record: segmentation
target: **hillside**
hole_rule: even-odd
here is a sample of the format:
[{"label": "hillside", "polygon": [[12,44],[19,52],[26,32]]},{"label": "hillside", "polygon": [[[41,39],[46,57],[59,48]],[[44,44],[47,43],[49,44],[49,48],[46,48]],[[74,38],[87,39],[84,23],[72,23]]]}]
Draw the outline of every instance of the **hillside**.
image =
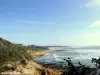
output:
[{"label": "hillside", "polygon": [[[11,72],[9,73],[15,73],[16,72],[21,74],[19,75],[27,75],[25,74],[32,75],[44,75],[42,74],[47,75],[60,75],[58,74],[60,73],[55,70],[48,68],[43,67],[40,65],[32,61],[33,58],[37,57],[46,53],[47,52],[46,48],[47,49],[46,47],[42,47],[33,45],[24,46],[23,44],[18,44],[12,43],[8,41],[3,39],[4,38],[0,38],[0,75],[3,75],[1,74],[6,72],[7,73]],[[12,74],[14,75],[16,74]]]},{"label": "hillside", "polygon": [[31,50],[34,51],[32,50],[36,51],[40,50],[44,50],[46,48],[35,46],[36,45],[31,45],[25,46],[21,44],[15,44],[3,39],[4,38],[0,38],[0,64],[7,63],[5,62],[12,60],[10,61],[15,61],[23,59],[23,58],[27,59],[31,59],[30,55],[26,52],[29,50]]}]

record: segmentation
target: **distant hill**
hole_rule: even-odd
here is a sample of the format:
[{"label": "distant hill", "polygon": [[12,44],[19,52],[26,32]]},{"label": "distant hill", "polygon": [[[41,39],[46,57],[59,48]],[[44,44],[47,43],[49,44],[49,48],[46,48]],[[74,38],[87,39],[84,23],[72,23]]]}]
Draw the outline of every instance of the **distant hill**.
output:
[{"label": "distant hill", "polygon": [[91,49],[100,49],[100,46],[86,46],[88,47],[84,47],[82,48]]},{"label": "distant hill", "polygon": [[72,47],[72,48],[77,49],[100,49],[100,46],[80,46],[76,47]]},{"label": "distant hill", "polygon": [[44,46],[47,47],[71,47],[69,46]]}]

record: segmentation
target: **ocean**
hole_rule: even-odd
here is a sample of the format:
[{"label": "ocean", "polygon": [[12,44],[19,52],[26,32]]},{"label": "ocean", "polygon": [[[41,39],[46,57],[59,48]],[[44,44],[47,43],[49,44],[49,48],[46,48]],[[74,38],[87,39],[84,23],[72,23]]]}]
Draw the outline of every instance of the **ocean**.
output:
[{"label": "ocean", "polygon": [[34,59],[34,61],[35,61],[40,64],[47,65],[51,65],[57,67],[58,67],[58,66],[63,68],[64,67],[68,66],[67,60],[66,62],[64,59],[68,60],[66,59],[70,58],[72,62],[75,66],[76,66],[80,65],[78,64],[79,62],[83,65],[90,66],[91,67],[95,67],[95,64],[91,62],[91,59],[94,58],[99,58],[100,56],[100,49],[62,49],[60,50],[51,50],[47,53],[42,56],[39,57]]}]

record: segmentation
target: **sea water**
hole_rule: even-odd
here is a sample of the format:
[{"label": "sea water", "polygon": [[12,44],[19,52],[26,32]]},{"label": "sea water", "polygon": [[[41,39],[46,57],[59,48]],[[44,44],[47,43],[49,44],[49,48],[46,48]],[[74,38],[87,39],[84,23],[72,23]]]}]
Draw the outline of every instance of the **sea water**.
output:
[{"label": "sea water", "polygon": [[68,65],[67,61],[63,60],[66,59],[70,58],[72,62],[75,66],[76,66],[80,65],[78,64],[79,62],[84,65],[90,66],[91,67],[95,67],[95,64],[91,62],[91,59],[94,58],[99,58],[100,56],[100,50],[98,49],[99,50],[93,49],[67,49],[63,50],[58,50],[50,51],[42,56],[39,57],[33,60],[41,64],[46,65],[63,66],[61,67],[67,66],[68,66]]}]

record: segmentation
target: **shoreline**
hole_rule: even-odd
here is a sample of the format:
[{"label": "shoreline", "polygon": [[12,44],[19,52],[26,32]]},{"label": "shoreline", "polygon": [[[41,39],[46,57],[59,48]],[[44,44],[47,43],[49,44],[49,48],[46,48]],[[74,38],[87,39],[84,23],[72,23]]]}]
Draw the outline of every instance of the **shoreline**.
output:
[{"label": "shoreline", "polygon": [[[43,72],[45,75],[60,75],[60,72],[58,71],[54,68],[52,68],[48,67],[50,66],[46,67],[41,64],[36,63],[38,62],[32,61],[33,63],[37,65],[37,67],[36,67],[38,72],[40,72],[39,75],[42,75]],[[35,51],[30,53],[31,56],[32,54],[33,58],[34,59],[43,55],[49,52],[49,50],[42,50],[38,51],[37,52]],[[37,73],[36,75],[38,75]],[[39,67],[38,68],[38,66],[39,66]]]},{"label": "shoreline", "polygon": [[[13,70],[4,71],[5,74],[6,72],[10,72],[10,73],[16,72],[16,73],[19,73],[18,75],[26,75],[27,74],[27,75],[60,75],[59,71],[56,70],[56,69],[53,69],[48,67],[48,68],[31,60],[27,60],[27,59],[24,60],[24,62],[21,63],[21,61],[16,61],[16,62],[9,62],[8,64],[5,65],[10,65],[10,66],[7,66],[9,68],[9,67],[16,67],[16,69],[13,71]],[[28,51],[29,54],[32,56],[32,59],[36,58],[37,57],[41,56],[41,55],[43,55],[48,52],[49,50],[40,50],[40,51]],[[13,75],[16,75],[16,74],[13,74]],[[3,75],[3,74],[0,74]],[[11,75],[11,74],[8,74]],[[2,72],[1,72],[2,73]]]}]

